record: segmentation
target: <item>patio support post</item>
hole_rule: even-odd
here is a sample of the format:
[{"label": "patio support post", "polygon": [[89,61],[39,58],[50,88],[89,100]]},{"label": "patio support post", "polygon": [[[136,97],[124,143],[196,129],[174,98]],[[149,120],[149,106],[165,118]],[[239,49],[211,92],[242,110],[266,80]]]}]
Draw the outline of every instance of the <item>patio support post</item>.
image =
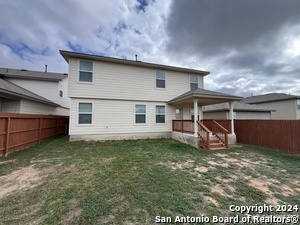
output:
[{"label": "patio support post", "polygon": [[201,106],[199,106],[199,121],[203,120],[204,119],[203,116],[203,107]]},{"label": "patio support post", "polygon": [[231,102],[233,101],[229,102],[229,106],[230,110],[229,114],[231,121],[231,134],[235,135],[234,126],[233,110],[233,102]]},{"label": "patio support post", "polygon": [[198,100],[196,99],[194,99],[194,136],[197,137],[198,135],[198,126],[197,122],[198,116]]}]

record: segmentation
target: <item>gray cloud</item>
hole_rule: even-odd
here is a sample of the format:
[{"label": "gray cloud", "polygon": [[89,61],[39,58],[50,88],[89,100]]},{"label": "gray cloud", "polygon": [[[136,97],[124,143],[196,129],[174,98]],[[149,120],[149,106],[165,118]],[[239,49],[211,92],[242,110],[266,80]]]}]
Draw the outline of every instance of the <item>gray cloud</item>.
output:
[{"label": "gray cloud", "polygon": [[[289,82],[299,77],[299,59],[300,52],[297,57],[287,53],[286,49],[291,47],[289,45],[291,41],[300,38],[300,1],[296,0],[289,0],[285,1],[279,0],[230,0],[226,1],[220,0],[191,0],[187,1],[183,0],[177,0],[172,3],[171,11],[168,22],[167,30],[170,39],[167,48],[171,55],[178,59],[184,57],[198,57],[199,62],[205,63],[208,67],[206,69],[212,72],[211,76],[214,76],[214,72],[219,75],[214,84],[214,88],[235,92],[235,85],[225,88],[224,84],[218,83],[218,79],[223,81],[234,82],[239,78],[237,76],[233,76],[235,80],[228,80],[227,74],[236,74],[242,76],[242,74],[247,74],[246,80],[251,82],[243,88],[252,89],[251,85],[255,85],[254,79],[260,80],[258,83],[265,83],[264,88],[259,84],[256,91],[263,92],[266,90],[272,91],[281,90],[285,88],[292,88],[288,85],[271,85],[269,79],[274,78],[273,82],[277,82],[278,78],[284,76],[288,76]],[[237,92],[243,94],[245,90],[241,90]],[[293,89],[299,94],[300,92],[294,87]]]}]

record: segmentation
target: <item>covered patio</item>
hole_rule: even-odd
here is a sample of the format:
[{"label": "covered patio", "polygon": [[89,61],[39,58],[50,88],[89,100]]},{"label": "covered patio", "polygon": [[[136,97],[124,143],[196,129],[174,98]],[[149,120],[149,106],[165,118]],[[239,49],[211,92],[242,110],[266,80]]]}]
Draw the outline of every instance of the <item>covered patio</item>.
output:
[{"label": "covered patio", "polygon": [[[173,135],[180,138],[179,132],[187,139],[189,135],[198,139],[193,142],[200,142],[200,145],[194,147],[201,147],[209,149],[218,149],[226,147],[227,148],[229,144],[234,144],[235,140],[236,140],[234,130],[233,103],[235,101],[241,100],[242,97],[227,94],[208,90],[200,88],[193,91],[189,91],[169,101],[168,104],[173,106],[175,108],[176,118],[172,122],[172,131],[178,133]],[[203,115],[203,106],[217,104],[227,102],[229,103],[229,116],[230,120],[216,122],[216,120],[204,120]],[[228,141],[228,136],[230,136],[230,141]]]}]

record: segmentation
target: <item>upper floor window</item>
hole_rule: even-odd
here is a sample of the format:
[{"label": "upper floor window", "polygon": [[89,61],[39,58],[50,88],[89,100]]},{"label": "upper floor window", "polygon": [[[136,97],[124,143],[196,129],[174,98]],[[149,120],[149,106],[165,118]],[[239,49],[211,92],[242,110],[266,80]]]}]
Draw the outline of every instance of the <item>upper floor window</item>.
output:
[{"label": "upper floor window", "polygon": [[165,88],[166,86],[165,71],[161,70],[156,70],[156,88]]},{"label": "upper floor window", "polygon": [[79,103],[78,108],[78,124],[92,124],[92,112],[93,104],[91,103]]},{"label": "upper floor window", "polygon": [[156,108],[156,123],[165,123],[165,106],[163,105],[157,105]]},{"label": "upper floor window", "polygon": [[190,90],[193,91],[197,89],[198,89],[198,76],[196,75],[190,75]]},{"label": "upper floor window", "polygon": [[297,99],[297,109],[300,110],[300,99]]},{"label": "upper floor window", "polygon": [[79,71],[79,81],[84,82],[93,82],[93,62],[89,61],[84,61],[80,60]]},{"label": "upper floor window", "polygon": [[146,105],[136,104],[135,107],[135,123],[138,124],[145,124],[146,122]]}]

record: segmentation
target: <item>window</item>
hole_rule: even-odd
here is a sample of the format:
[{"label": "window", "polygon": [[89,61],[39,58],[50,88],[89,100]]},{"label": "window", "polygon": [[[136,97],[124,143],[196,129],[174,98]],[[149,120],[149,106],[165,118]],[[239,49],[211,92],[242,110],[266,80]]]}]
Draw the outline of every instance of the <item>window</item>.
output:
[{"label": "window", "polygon": [[166,86],[165,71],[161,70],[156,70],[156,88],[165,88]]},{"label": "window", "polygon": [[176,108],[175,111],[175,119],[182,119],[182,108]]},{"label": "window", "polygon": [[142,105],[139,104],[135,105],[135,123],[138,124],[145,124],[146,122],[146,105]]},{"label": "window", "polygon": [[156,123],[165,123],[165,106],[156,106]]},{"label": "window", "polygon": [[[194,121],[194,109],[195,108],[191,107],[191,111],[190,112],[191,116],[191,120]],[[198,111],[198,121],[199,119],[199,109]]]},{"label": "window", "polygon": [[93,62],[89,61],[80,61],[79,72],[79,81],[82,82],[93,82]]},{"label": "window", "polygon": [[62,97],[63,97],[63,84],[60,83],[59,96]]},{"label": "window", "polygon": [[297,109],[300,110],[300,99],[297,99]]},{"label": "window", "polygon": [[193,91],[197,89],[198,89],[198,76],[196,75],[190,75],[190,90]]},{"label": "window", "polygon": [[92,124],[92,103],[79,103],[78,110],[78,124]]}]

